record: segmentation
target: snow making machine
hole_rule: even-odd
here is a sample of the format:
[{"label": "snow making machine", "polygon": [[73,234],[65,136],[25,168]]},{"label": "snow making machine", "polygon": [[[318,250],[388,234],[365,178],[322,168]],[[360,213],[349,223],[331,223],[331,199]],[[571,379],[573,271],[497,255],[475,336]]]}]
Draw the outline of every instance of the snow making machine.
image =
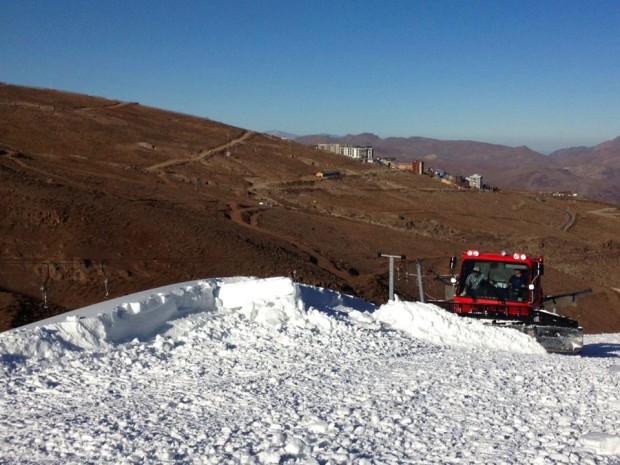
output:
[{"label": "snow making machine", "polygon": [[[549,352],[577,353],[583,348],[583,331],[576,320],[557,314],[556,309],[570,305],[574,305],[578,296],[591,293],[591,289],[557,295],[544,295],[542,285],[542,277],[544,273],[543,257],[535,257],[520,253],[482,253],[476,250],[468,250],[462,255],[460,269],[457,274],[439,277],[446,285],[446,299],[434,303],[460,316],[482,319],[485,323],[517,329],[533,337]],[[450,270],[455,273],[458,257],[450,257]]]}]

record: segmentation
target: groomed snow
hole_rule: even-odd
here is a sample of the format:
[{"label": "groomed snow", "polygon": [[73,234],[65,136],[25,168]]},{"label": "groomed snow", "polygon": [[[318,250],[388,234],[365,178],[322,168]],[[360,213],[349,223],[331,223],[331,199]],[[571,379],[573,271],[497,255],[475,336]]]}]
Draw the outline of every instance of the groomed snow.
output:
[{"label": "groomed snow", "polygon": [[333,291],[296,284],[285,278],[260,279],[241,277],[187,282],[116,299],[0,334],[0,463],[63,464],[67,463],[128,464],[134,463],[329,464],[450,464],[612,464],[620,461],[619,334],[588,336],[581,356],[548,355],[536,342],[520,332],[489,327],[448,313],[429,304],[394,301],[380,307]]}]

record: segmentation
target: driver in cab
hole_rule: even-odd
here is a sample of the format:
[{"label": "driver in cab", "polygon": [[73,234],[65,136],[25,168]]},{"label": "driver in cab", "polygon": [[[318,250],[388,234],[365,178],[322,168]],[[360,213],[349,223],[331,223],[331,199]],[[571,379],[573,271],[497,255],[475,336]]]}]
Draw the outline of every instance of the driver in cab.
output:
[{"label": "driver in cab", "polygon": [[477,265],[473,267],[473,268],[471,273],[467,276],[465,283],[465,288],[459,295],[464,296],[468,294],[475,296],[481,289],[482,285],[488,281],[488,277],[483,273],[481,273],[480,267]]}]

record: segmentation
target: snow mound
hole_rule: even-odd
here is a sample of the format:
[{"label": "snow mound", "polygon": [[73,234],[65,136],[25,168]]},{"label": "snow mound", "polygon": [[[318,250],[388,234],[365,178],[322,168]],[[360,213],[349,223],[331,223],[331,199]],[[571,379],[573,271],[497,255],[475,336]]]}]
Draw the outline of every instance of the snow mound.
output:
[{"label": "snow mound", "polygon": [[269,278],[227,283],[222,285],[213,291],[216,298],[216,305],[219,309],[238,312],[246,317],[251,321],[278,329],[288,325],[297,326],[305,326],[305,320],[303,302],[299,299],[297,286],[290,279],[282,278]]},{"label": "snow mound", "polygon": [[379,308],[367,302],[333,291],[297,284],[287,278],[278,277],[262,279],[242,277],[194,281],[154,289],[84,308],[0,335],[0,353],[4,356],[53,358],[60,357],[66,351],[90,350],[97,351],[135,339],[146,340],[162,334],[177,320],[193,313],[211,313],[214,317],[235,314],[250,322],[279,330],[285,327],[316,330],[328,332],[342,322],[371,330],[380,330],[386,326],[403,332],[414,338],[438,345],[536,354],[546,352],[533,339],[517,331],[488,327],[477,321],[460,318],[432,305],[408,302],[391,302]]},{"label": "snow mound", "polygon": [[527,335],[516,330],[489,326],[477,320],[459,317],[431,304],[391,301],[380,308],[374,315],[375,319],[392,328],[403,331],[415,338],[439,345],[467,348],[497,350],[527,354],[541,354],[546,353],[545,349],[532,338]]},{"label": "snow mound", "polygon": [[579,439],[584,448],[598,455],[620,455],[620,436],[599,432],[591,432],[584,435]]},{"label": "snow mound", "polygon": [[0,352],[29,357],[53,358],[62,355],[65,350],[86,350],[99,351],[110,345],[129,341],[135,338],[143,339],[154,335],[170,321],[192,312],[207,311],[214,308],[212,284],[206,281],[198,281],[191,284],[184,283],[174,286],[168,286],[135,294],[70,312],[4,333],[0,339]]}]

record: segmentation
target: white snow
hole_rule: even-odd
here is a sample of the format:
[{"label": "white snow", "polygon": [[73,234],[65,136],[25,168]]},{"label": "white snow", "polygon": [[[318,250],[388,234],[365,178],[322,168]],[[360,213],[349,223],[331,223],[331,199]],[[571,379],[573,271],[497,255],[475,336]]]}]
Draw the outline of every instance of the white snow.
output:
[{"label": "white snow", "polygon": [[581,356],[548,354],[534,341],[518,331],[494,328],[456,316],[428,304],[394,301],[380,307],[333,291],[297,284],[286,278],[261,279],[242,277],[187,282],[115,299],[0,334],[0,463],[34,464],[101,463],[107,464],[160,463],[189,464],[403,464],[611,464],[620,462],[620,334],[588,335]]},{"label": "white snow", "polygon": [[459,318],[445,311],[438,311],[436,306],[418,303],[392,301],[378,310],[374,315],[376,319],[408,334],[417,339],[421,339],[435,344],[467,348],[477,348],[508,351],[516,353],[545,353],[544,349],[533,339],[519,331],[487,326],[478,320]]}]

